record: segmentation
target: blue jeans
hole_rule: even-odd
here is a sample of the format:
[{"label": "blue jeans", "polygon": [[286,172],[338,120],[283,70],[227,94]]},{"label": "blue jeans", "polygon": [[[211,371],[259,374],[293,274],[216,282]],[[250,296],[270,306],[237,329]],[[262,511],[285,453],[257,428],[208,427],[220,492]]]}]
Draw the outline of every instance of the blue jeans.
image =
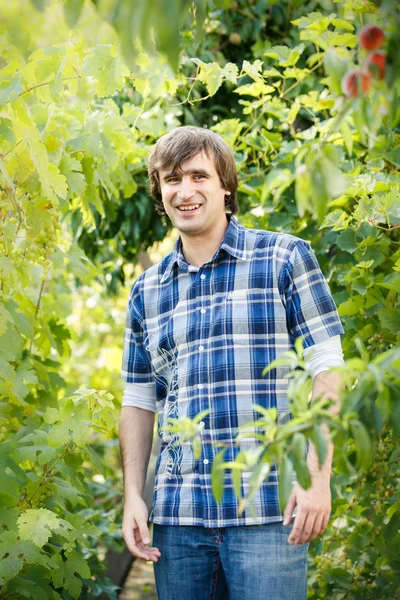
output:
[{"label": "blue jeans", "polygon": [[247,526],[236,526],[224,528],[207,528],[196,526],[175,526],[153,525],[153,545],[159,548],[162,557],[154,565],[154,569],[158,600],[305,600],[307,593],[307,558],[308,544],[298,546],[290,545],[287,541],[292,525],[285,527],[279,522],[265,525]]}]

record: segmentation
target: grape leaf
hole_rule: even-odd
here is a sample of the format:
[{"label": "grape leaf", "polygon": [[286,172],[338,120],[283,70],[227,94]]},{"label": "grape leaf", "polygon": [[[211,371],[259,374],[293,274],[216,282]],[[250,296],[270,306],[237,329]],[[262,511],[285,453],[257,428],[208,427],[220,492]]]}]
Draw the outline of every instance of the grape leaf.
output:
[{"label": "grape leaf", "polygon": [[60,528],[60,520],[55,513],[43,508],[37,509],[29,509],[19,517],[18,522],[20,538],[24,540],[31,540],[36,546],[41,547],[48,541],[51,536],[53,531]]},{"label": "grape leaf", "polygon": [[36,127],[31,127],[29,130],[27,141],[32,161],[38,173],[42,188],[43,193],[56,207],[58,204],[58,196],[63,199],[67,197],[68,188],[65,176],[61,174],[58,168],[54,164],[49,163],[47,150],[44,144],[42,143],[40,134]]},{"label": "grape leaf", "polygon": [[0,106],[5,104],[9,101],[15,100],[22,91],[21,76],[18,72],[18,70],[21,65],[18,61],[11,61],[7,66],[0,71]]},{"label": "grape leaf", "polygon": [[14,320],[11,315],[5,307],[4,305],[0,305],[0,335],[1,335],[6,332],[7,326],[7,321],[8,321],[13,324],[15,324]]},{"label": "grape leaf", "polygon": [[361,310],[363,306],[364,301],[362,295],[357,295],[357,296],[350,298],[346,301],[340,304],[338,308],[338,314],[341,316],[352,316],[358,314]]},{"label": "grape leaf", "polygon": [[10,507],[2,507],[0,510],[0,530],[5,528],[6,526],[8,530],[17,530],[17,520],[20,513],[19,509],[15,507],[14,508]]},{"label": "grape leaf", "polygon": [[20,357],[23,349],[23,341],[21,337],[14,327],[9,323],[8,324],[7,329],[5,333],[0,336],[0,357],[7,361],[13,361]]},{"label": "grape leaf", "polygon": [[79,196],[84,193],[87,185],[84,175],[82,173],[82,164],[74,157],[68,154],[64,154],[61,159],[59,167],[61,172],[65,177],[68,185],[71,192]]},{"label": "grape leaf", "polygon": [[15,382],[16,375],[14,367],[8,362],[1,358],[0,359],[0,379],[4,379],[7,381]]},{"label": "grape leaf", "polygon": [[38,464],[43,465],[55,457],[56,453],[55,448],[48,445],[48,436],[46,432],[42,430],[37,430],[19,439],[19,446],[15,452],[15,457],[19,462],[23,462],[29,458],[32,462],[38,462]]},{"label": "grape leaf", "polygon": [[99,45],[90,50],[89,54],[83,60],[81,71],[83,75],[95,77],[96,92],[99,97],[103,97],[115,94],[115,92],[121,90],[125,82],[125,78],[131,73],[122,60],[117,54],[115,47],[109,44],[104,45]]},{"label": "grape leaf", "polygon": [[338,247],[342,250],[352,254],[357,250],[358,246],[356,240],[356,233],[350,229],[346,229],[340,233],[336,239],[336,243]]},{"label": "grape leaf", "polygon": [[60,410],[52,408],[48,408],[44,416],[44,420],[48,423],[56,423],[50,430],[48,436],[48,442],[50,446],[58,447],[69,442],[71,436],[75,443],[81,448],[86,444],[89,434],[89,427],[91,423],[92,413],[87,405],[74,405],[73,399],[65,398],[60,400]]},{"label": "grape leaf", "polygon": [[4,305],[11,316],[13,320],[13,322],[16,326],[18,331],[28,338],[33,337],[33,327],[27,316],[22,312],[23,308],[14,301],[11,300]]},{"label": "grape leaf", "polygon": [[222,70],[222,72],[226,79],[232,83],[236,84],[239,71],[237,65],[233,63],[229,62],[227,63],[226,63]]},{"label": "grape leaf", "polygon": [[31,564],[37,563],[49,569],[54,566],[53,561],[49,559],[46,555],[42,554],[38,548],[29,540],[18,541],[18,534],[14,531],[6,531],[1,534],[0,541],[0,585],[16,576],[20,572],[24,565],[22,557],[26,563]]},{"label": "grape leaf", "polygon": [[205,84],[209,95],[211,96],[215,94],[222,84],[223,80],[223,72],[220,66],[216,63],[205,63],[198,59],[191,59],[200,67],[200,71],[198,77],[201,82]]},{"label": "grape leaf", "polygon": [[57,588],[64,587],[76,600],[80,597],[82,589],[82,583],[78,576],[86,579],[90,577],[91,573],[88,565],[85,559],[77,552],[73,552],[68,555],[65,562],[60,555],[56,555],[57,569],[52,570],[50,574],[54,585]]}]

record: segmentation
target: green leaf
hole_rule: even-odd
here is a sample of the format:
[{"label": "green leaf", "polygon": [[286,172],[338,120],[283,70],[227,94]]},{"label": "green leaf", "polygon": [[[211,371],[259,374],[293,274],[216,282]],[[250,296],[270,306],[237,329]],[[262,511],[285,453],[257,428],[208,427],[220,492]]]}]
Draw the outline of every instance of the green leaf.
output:
[{"label": "green leaf", "polygon": [[1,358],[0,359],[0,379],[3,379],[7,381],[14,382],[15,382],[16,376],[15,370],[13,366],[9,363]]},{"label": "green leaf", "polygon": [[192,440],[192,447],[194,458],[195,460],[199,460],[202,452],[202,443],[201,436],[199,435],[195,435]]},{"label": "green leaf", "polygon": [[15,532],[3,532],[0,538],[0,585],[2,585],[17,575],[23,567],[23,563],[19,555],[19,545],[17,545],[17,536]]},{"label": "green leaf", "polygon": [[311,477],[308,468],[306,464],[306,447],[307,445],[305,436],[301,433],[295,433],[293,437],[291,455],[293,463],[294,468],[296,472],[297,477],[300,484],[304,489],[308,489],[311,485]]},{"label": "green leaf", "polygon": [[16,61],[13,61],[0,71],[0,106],[5,104],[9,101],[14,101],[22,92],[21,75],[17,72],[22,65]]},{"label": "green leaf", "polygon": [[60,163],[59,168],[62,174],[65,176],[68,186],[72,193],[76,194],[77,196],[81,196],[85,192],[87,185],[85,178],[82,172],[82,163],[72,156],[67,154],[63,154]]},{"label": "green leaf", "polygon": [[225,78],[232,83],[235,84],[237,83],[237,79],[239,71],[237,65],[234,63],[230,62],[226,63],[222,70],[222,72]]},{"label": "green leaf", "polygon": [[104,476],[106,475],[106,466],[102,458],[101,457],[94,449],[90,444],[86,444],[85,446],[85,450],[93,465],[96,471]]},{"label": "green leaf", "polygon": [[343,136],[347,151],[349,157],[352,157],[351,156],[353,152],[353,134],[351,129],[346,120],[342,124],[341,128],[341,132]]},{"label": "green leaf", "polygon": [[251,493],[250,496],[253,497],[254,495],[268,476],[271,467],[270,463],[263,460],[256,465],[252,470],[251,475],[249,481],[251,489]]},{"label": "green leaf", "polygon": [[369,435],[364,425],[359,420],[350,420],[350,427],[355,444],[357,456],[356,468],[366,472],[372,461],[372,443]]},{"label": "green leaf", "polygon": [[343,76],[349,71],[349,58],[347,49],[335,47],[331,47],[323,54],[323,61],[326,73],[329,77],[329,81],[332,92],[338,96],[342,95],[341,83]]},{"label": "green leaf", "polygon": [[284,67],[295,66],[305,49],[305,44],[302,43],[297,46],[291,48],[287,46],[274,46],[266,52],[265,51],[264,56],[278,60],[278,65]]},{"label": "green leaf", "polygon": [[25,563],[30,565],[37,564],[49,569],[53,566],[53,561],[47,556],[41,553],[39,549],[29,540],[19,541],[16,531],[2,531],[0,538],[0,585],[14,578],[22,569]]},{"label": "green leaf", "polygon": [[315,425],[312,430],[309,436],[315,447],[318,456],[320,469],[322,467],[326,458],[327,454],[327,447],[326,438],[324,433],[320,425]]},{"label": "green leaf", "polygon": [[84,0],[64,0],[64,12],[65,18],[67,25],[71,28],[75,27],[80,17],[84,4]]},{"label": "green leaf", "polygon": [[217,503],[221,502],[223,496],[224,488],[224,475],[220,468],[224,461],[224,457],[227,449],[222,449],[215,457],[212,468],[211,481],[211,486],[212,492]]},{"label": "green leaf", "polygon": [[104,45],[99,45],[93,48],[83,61],[81,70],[83,75],[94,77],[96,82],[96,92],[99,98],[112,95],[121,90],[125,83],[125,79],[129,74],[129,70],[122,60],[117,54],[115,47],[109,44]]},{"label": "green leaf", "polygon": [[37,430],[19,439],[19,445],[15,452],[16,461],[23,462],[29,458],[33,463],[37,461],[39,465],[43,465],[52,459],[56,456],[56,450],[48,445],[48,436],[46,432],[42,430]]},{"label": "green leaf", "polygon": [[54,205],[58,205],[58,197],[62,198],[66,198],[68,189],[66,182],[66,178],[62,175],[57,167],[48,160],[47,150],[41,139],[39,131],[35,128],[30,128],[27,141],[31,158],[39,175],[45,197],[49,199]]},{"label": "green leaf", "polygon": [[6,361],[14,361],[21,358],[21,356],[24,344],[23,340],[19,334],[13,326],[9,322],[5,333],[0,337],[0,358]]},{"label": "green leaf", "polygon": [[80,499],[80,493],[78,489],[68,481],[56,476],[53,481],[52,486],[54,486],[54,494],[55,500],[58,504],[62,504],[59,500],[59,498],[64,498],[69,501],[72,507],[76,506]]},{"label": "green leaf", "polygon": [[310,28],[315,30],[319,32],[323,32],[327,30],[329,26],[331,21],[331,17],[325,17],[319,12],[311,12],[305,17],[301,17],[298,19],[291,21],[293,25],[295,25],[300,28]]},{"label": "green leaf", "polygon": [[[235,496],[239,501],[242,496],[242,488],[241,484],[242,480],[242,469],[232,469],[231,474],[233,485]],[[244,455],[242,451],[240,451],[235,460],[236,463],[242,464],[244,459]]]},{"label": "green leaf", "polygon": [[342,303],[338,306],[338,312],[339,316],[350,316],[359,314],[363,307],[364,303],[363,296],[357,294],[357,296],[350,298],[346,301]]},{"label": "green leaf", "polygon": [[31,540],[36,546],[41,547],[48,541],[55,529],[59,529],[60,525],[60,520],[54,512],[41,508],[36,510],[32,509],[28,509],[25,513],[21,514],[18,520],[19,532],[21,539],[26,540]]},{"label": "green leaf", "polygon": [[2,529],[4,530],[6,526],[8,530],[17,530],[17,521],[19,514],[19,509],[15,507],[14,508],[6,507],[2,507],[0,510],[0,530]]},{"label": "green leaf", "polygon": [[211,96],[215,94],[222,84],[223,80],[223,72],[220,66],[216,63],[205,63],[198,59],[192,59],[200,68],[198,78],[201,82],[205,84],[209,95]]},{"label": "green leaf", "polygon": [[330,198],[336,198],[346,193],[347,183],[345,176],[332,159],[333,155],[330,151],[335,149],[326,145],[323,152],[317,161],[317,163],[320,169],[324,179],[326,191]]},{"label": "green leaf", "polygon": [[68,398],[64,398],[60,400],[60,410],[52,408],[48,408],[44,416],[45,423],[56,423],[50,430],[48,434],[48,442],[50,446],[57,448],[69,442],[71,437],[78,447],[83,448],[87,442],[89,434],[92,414],[88,406],[83,404],[75,405],[72,399]]},{"label": "green leaf", "polygon": [[284,457],[282,461],[279,466],[279,479],[278,486],[279,502],[281,513],[285,510],[288,501],[292,490],[293,482],[293,466],[292,462],[288,457]]},{"label": "green leaf", "polygon": [[339,589],[350,590],[352,586],[353,576],[352,578],[352,573],[340,567],[333,567],[325,570],[324,575],[327,581],[332,584],[332,583],[336,584]]},{"label": "green leaf", "polygon": [[398,309],[389,307],[378,310],[378,316],[383,328],[392,331],[400,331],[400,314]]},{"label": "green leaf", "polygon": [[57,568],[52,570],[50,574],[55,588],[65,588],[76,600],[80,597],[82,590],[82,582],[80,578],[88,579],[91,575],[90,569],[87,562],[79,552],[73,552],[70,554],[66,555],[66,561],[64,561],[60,555],[56,555]]},{"label": "green leaf", "polygon": [[356,240],[356,234],[352,229],[348,229],[343,231],[337,236],[336,241],[337,246],[342,250],[352,254],[357,250],[358,246]]},{"label": "green leaf", "polygon": [[325,216],[324,220],[320,226],[320,229],[326,228],[330,228],[334,231],[339,231],[347,229],[350,221],[350,217],[344,210],[336,209]]}]

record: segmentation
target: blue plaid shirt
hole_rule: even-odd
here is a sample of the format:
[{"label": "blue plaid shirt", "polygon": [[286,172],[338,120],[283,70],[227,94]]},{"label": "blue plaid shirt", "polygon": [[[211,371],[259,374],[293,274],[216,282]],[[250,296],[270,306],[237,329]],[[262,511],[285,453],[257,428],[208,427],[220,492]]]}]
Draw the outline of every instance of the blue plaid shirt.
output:
[{"label": "blue plaid shirt", "polygon": [[[245,228],[233,217],[227,215],[229,222],[223,241],[214,256],[199,268],[189,265],[184,256],[180,236],[172,253],[143,273],[133,284],[129,299],[125,332],[122,377],[127,382],[155,384],[161,452],[157,462],[154,492],[150,521],[160,524],[214,527],[261,524],[283,520],[278,498],[278,472],[274,466],[254,498],[252,514],[249,507],[238,517],[238,501],[235,495],[230,471],[225,472],[223,501],[217,505],[211,490],[211,471],[214,458],[221,449],[215,445],[222,442],[227,449],[224,460],[234,460],[238,452],[260,443],[248,437],[236,445],[235,436],[239,426],[259,418],[252,404],[277,408],[279,417],[287,415],[288,366],[279,367],[262,377],[264,367],[293,347],[295,337],[302,336],[306,348],[329,337],[344,333],[334,302],[316,259],[308,243],[292,235]],[[191,441],[179,442],[176,436],[160,429],[171,418],[191,418],[208,408],[211,412],[202,420],[202,456],[196,461]],[[242,473],[242,494],[249,492],[249,473]]]}]

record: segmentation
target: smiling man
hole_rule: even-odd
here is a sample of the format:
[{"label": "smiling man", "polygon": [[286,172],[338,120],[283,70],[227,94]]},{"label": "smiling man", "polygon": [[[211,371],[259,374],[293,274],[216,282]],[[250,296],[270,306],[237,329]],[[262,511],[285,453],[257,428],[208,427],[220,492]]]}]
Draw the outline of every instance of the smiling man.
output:
[{"label": "smiling man", "polygon": [[[239,451],[256,446],[258,441],[247,438],[235,445],[236,428],[258,418],[252,404],[278,408],[279,420],[289,416],[287,367],[279,367],[262,378],[264,367],[293,347],[295,338],[302,337],[313,381],[313,397],[326,394],[337,400],[339,382],[337,376],[326,371],[343,362],[340,339],[343,330],[331,294],[309,244],[293,235],[244,228],[234,216],[238,212],[237,193],[238,181],[233,154],[222,138],[209,130],[189,126],[176,129],[158,140],[148,161],[151,190],[158,212],[167,215],[180,233],[173,252],[141,275],[132,286],[127,311],[122,376],[126,383],[120,420],[120,439],[123,462],[125,499],[122,534],[130,551],[138,558],[153,561],[159,600],[266,600],[302,600],[306,599],[308,543],[326,529],[330,513],[330,478],[332,447],[321,470],[312,444],[307,457],[313,484],[307,492],[296,482],[284,514],[278,501],[278,472],[274,466],[255,499],[253,513],[247,509],[240,515],[230,473],[226,474],[223,500],[218,504],[211,493],[211,469],[220,442],[227,448],[225,460],[234,460]],[[192,418],[202,411],[209,411],[201,423],[202,455],[196,459],[190,441],[184,442],[164,428],[170,418]],[[154,415],[157,410],[161,449],[157,464],[151,516],[142,498],[153,436]],[[249,490],[248,474],[242,474],[243,495]],[[153,543],[151,547],[148,518],[153,524]]]}]

